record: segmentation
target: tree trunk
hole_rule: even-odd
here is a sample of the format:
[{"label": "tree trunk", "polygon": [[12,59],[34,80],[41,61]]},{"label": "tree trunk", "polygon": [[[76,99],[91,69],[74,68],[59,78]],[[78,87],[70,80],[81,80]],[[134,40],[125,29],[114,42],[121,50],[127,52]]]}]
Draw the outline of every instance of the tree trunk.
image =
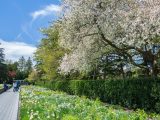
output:
[{"label": "tree trunk", "polygon": [[152,77],[155,78],[158,76],[158,69],[156,60],[154,60],[152,64],[151,73]]},{"label": "tree trunk", "polygon": [[157,60],[155,59],[157,58],[151,51],[150,49],[149,51],[145,51],[143,55],[144,65],[146,66],[146,70],[147,72],[148,70],[147,75],[149,75],[154,78],[156,78],[158,74]]},{"label": "tree trunk", "polygon": [[124,80],[125,77],[125,74],[123,68],[123,64],[120,64],[121,73]]}]

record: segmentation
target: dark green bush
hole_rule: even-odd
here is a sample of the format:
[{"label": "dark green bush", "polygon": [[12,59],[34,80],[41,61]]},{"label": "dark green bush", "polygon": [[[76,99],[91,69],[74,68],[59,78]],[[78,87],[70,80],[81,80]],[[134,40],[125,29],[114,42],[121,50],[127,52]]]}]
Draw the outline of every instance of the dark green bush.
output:
[{"label": "dark green bush", "polygon": [[51,89],[53,90],[57,90],[67,92],[67,93],[76,95],[83,96],[83,95],[93,99],[98,98],[102,101],[108,103],[122,105],[122,106],[134,109],[141,108],[145,110],[160,112],[160,80],[146,79],[138,78],[140,79],[135,79],[115,80],[81,80],[61,81],[56,81],[48,82],[44,83],[40,82],[37,84]]}]

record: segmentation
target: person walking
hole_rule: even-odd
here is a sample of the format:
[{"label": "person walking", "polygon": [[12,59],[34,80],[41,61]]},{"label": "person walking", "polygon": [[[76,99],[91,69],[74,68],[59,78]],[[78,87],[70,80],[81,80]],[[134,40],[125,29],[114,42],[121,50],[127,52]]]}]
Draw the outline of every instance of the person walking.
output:
[{"label": "person walking", "polygon": [[18,86],[17,82],[13,82],[13,91],[15,91],[13,92],[18,91]]},{"label": "person walking", "polygon": [[5,92],[8,88],[7,83],[6,85],[6,81],[5,83],[4,81],[3,88]]}]

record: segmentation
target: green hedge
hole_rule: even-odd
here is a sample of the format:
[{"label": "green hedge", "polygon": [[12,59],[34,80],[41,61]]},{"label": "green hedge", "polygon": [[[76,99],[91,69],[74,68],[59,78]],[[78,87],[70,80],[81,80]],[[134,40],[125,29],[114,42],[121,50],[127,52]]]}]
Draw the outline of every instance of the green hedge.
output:
[{"label": "green hedge", "polygon": [[160,112],[160,80],[146,79],[127,79],[123,80],[80,80],[62,81],[58,81],[46,82],[45,85],[42,81],[37,84],[54,90],[56,90],[63,91],[73,95],[77,95],[81,96],[83,95],[93,99],[98,98],[104,102],[121,105],[125,107],[132,108],[132,109],[141,108],[145,110],[155,111],[156,112]]}]

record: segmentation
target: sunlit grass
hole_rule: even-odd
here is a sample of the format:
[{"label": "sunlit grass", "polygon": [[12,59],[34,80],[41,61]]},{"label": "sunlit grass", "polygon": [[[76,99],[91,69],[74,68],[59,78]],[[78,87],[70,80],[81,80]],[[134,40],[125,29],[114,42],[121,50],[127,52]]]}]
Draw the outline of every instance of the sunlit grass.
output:
[{"label": "sunlit grass", "polygon": [[[102,103],[98,100],[93,101],[84,97],[72,96],[61,92],[57,92],[38,87],[32,86],[26,86],[21,88],[21,106],[20,119],[23,120],[145,120],[150,117],[150,116],[145,113],[144,111],[140,110],[133,112],[126,111],[119,107],[117,108],[113,107],[109,105],[107,107]],[[156,120],[157,118],[156,117],[154,116]]]},{"label": "sunlit grass", "polygon": [[3,84],[0,84],[0,89],[3,89]]}]

